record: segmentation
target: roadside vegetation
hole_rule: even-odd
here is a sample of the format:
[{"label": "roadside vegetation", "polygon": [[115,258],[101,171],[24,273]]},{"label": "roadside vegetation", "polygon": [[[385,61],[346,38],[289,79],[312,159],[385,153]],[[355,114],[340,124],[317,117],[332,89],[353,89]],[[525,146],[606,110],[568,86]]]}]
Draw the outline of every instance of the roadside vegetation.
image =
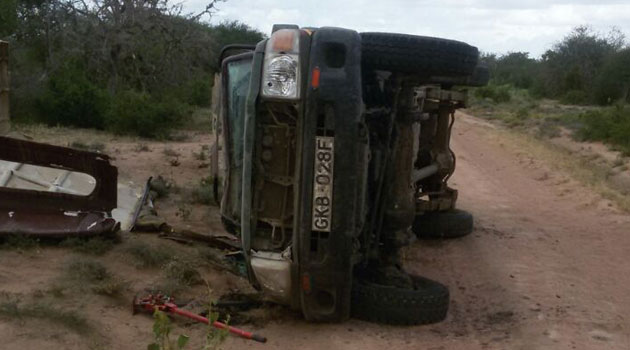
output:
[{"label": "roadside vegetation", "polygon": [[532,58],[525,52],[512,52],[505,55],[486,54],[481,57],[490,70],[491,81],[488,86],[476,89],[473,93],[472,111],[482,117],[499,120],[510,126],[536,132],[539,136],[552,137],[559,136],[562,127],[569,131],[577,140],[602,141],[626,155],[630,155],[630,108],[626,107],[630,99],[630,50],[624,34],[615,29],[604,35],[595,32],[587,26],[581,26],[576,28],[563,39],[555,44],[538,59]]},{"label": "roadside vegetation", "polygon": [[0,5],[0,39],[10,42],[11,92],[11,118],[14,123],[39,123],[105,130],[119,134],[128,134],[151,138],[167,138],[171,136],[171,130],[190,119],[196,109],[210,105],[213,75],[218,69],[218,56],[222,45],[235,42],[250,44],[260,41],[264,35],[240,22],[227,22],[216,25],[209,24],[208,20],[216,10],[216,1],[209,1],[207,8],[199,13],[184,13],[181,3],[171,0],[150,1],[136,0],[97,0],[84,2],[69,0],[3,0]]},{"label": "roadside vegetation", "polygon": [[44,320],[52,324],[62,326],[81,335],[85,335],[93,331],[92,327],[86,319],[76,311],[54,306],[47,302],[41,301],[30,302],[22,300],[21,296],[12,294],[5,292],[0,292],[0,319],[12,322],[22,322],[28,319],[39,319]]}]

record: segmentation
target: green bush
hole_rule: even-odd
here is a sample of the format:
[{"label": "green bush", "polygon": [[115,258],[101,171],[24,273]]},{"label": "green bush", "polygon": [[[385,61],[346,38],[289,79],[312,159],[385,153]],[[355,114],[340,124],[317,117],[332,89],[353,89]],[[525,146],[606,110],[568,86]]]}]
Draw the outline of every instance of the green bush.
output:
[{"label": "green bush", "polygon": [[625,99],[625,102],[630,102],[630,47],[616,53],[609,58],[604,65],[600,74],[597,79],[594,89],[595,102],[602,105],[609,105],[615,103],[616,101]]},{"label": "green bush", "polygon": [[578,136],[586,140],[594,140],[606,142],[618,146],[625,154],[630,154],[630,107],[623,105],[618,105],[600,110],[589,111],[580,116],[582,125],[578,132]]},{"label": "green bush", "polygon": [[589,103],[589,98],[585,91],[579,90],[570,90],[561,98],[560,102],[564,104],[579,105],[585,105]]},{"label": "green bush", "polygon": [[111,131],[118,134],[129,134],[152,138],[165,138],[169,136],[171,130],[183,121],[185,117],[190,115],[189,107],[173,99],[167,99],[159,100],[151,97],[150,95],[132,90],[127,90],[117,94],[106,116],[106,128]]},{"label": "green bush", "polygon": [[198,187],[194,188],[191,193],[192,199],[194,203],[206,205],[211,205],[215,204],[214,193],[214,177],[208,177],[203,179],[202,179]]},{"label": "green bush", "polygon": [[482,99],[489,99],[496,103],[502,103],[511,101],[510,85],[489,85],[488,86],[477,88],[475,91],[475,96]]},{"label": "green bush", "polygon": [[191,105],[203,107],[209,107],[211,102],[212,88],[212,81],[210,76],[205,76],[195,79],[188,82],[182,92],[184,95],[182,100],[186,101]]},{"label": "green bush", "polygon": [[52,74],[42,95],[36,102],[39,120],[49,125],[57,125],[104,129],[105,114],[109,105],[109,95],[89,80],[80,68],[69,64]]}]

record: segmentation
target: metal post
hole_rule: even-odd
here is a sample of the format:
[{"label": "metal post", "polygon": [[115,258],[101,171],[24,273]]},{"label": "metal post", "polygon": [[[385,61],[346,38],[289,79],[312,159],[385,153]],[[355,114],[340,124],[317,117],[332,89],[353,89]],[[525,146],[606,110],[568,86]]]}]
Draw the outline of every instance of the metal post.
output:
[{"label": "metal post", "polygon": [[8,72],[9,56],[9,44],[6,42],[0,41],[0,136],[8,133],[10,129],[9,104],[9,76]]}]

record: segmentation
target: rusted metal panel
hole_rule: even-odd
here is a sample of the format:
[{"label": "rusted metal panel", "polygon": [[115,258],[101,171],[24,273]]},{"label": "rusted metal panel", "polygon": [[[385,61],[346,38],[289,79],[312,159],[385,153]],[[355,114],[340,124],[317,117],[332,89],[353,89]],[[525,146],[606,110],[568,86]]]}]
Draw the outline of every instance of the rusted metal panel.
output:
[{"label": "rusted metal panel", "polygon": [[0,209],[13,210],[23,209],[32,210],[36,207],[39,211],[100,211],[109,212],[117,207],[117,168],[111,165],[108,156],[96,153],[20,140],[0,136],[0,159],[11,162],[42,166],[86,174],[95,179],[94,190],[88,196],[81,196],[59,192],[49,192],[9,188],[4,187],[0,188]]},{"label": "rusted metal panel", "polygon": [[76,236],[105,235],[115,233],[119,228],[120,224],[114,219],[102,212],[42,212],[22,210],[6,212],[0,209],[0,235],[18,235],[59,238],[63,237]]},{"label": "rusted metal panel", "polygon": [[7,42],[0,41],[0,135],[6,134],[9,130],[9,90],[10,86],[9,82],[8,65],[8,60],[9,56],[8,54],[9,46]]},{"label": "rusted metal panel", "polygon": [[[110,164],[108,157],[101,154],[3,137],[0,137],[0,160],[3,160],[0,172],[0,234],[18,234],[44,236],[92,235],[112,233],[121,227],[112,216],[112,210],[117,207],[117,179],[118,175],[117,168]],[[81,185],[73,186],[65,186],[68,181],[74,181]]]}]

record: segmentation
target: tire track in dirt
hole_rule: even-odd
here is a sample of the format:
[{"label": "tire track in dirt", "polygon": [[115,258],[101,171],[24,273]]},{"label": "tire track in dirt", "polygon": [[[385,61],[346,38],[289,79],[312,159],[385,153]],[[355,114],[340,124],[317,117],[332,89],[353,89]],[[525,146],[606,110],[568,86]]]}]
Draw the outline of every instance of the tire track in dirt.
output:
[{"label": "tire track in dirt", "polygon": [[[502,319],[493,316],[512,314],[505,343],[511,348],[578,348],[629,349],[627,313],[630,309],[630,299],[625,292],[630,284],[630,265],[625,261],[630,245],[630,221],[627,214],[620,213],[597,195],[538,160],[525,149],[519,149],[511,142],[509,133],[496,129],[470,116],[460,115],[453,139],[453,147],[458,157],[458,166],[453,185],[461,190],[459,206],[474,212],[478,229],[468,239],[469,247],[462,249],[457,242],[444,259],[459,259],[450,254],[469,256],[468,269],[454,268],[450,280],[457,276],[457,284],[475,286],[474,280],[501,287],[490,290],[486,287],[473,289],[477,296],[464,298],[465,304],[471,301],[488,307],[466,308],[473,313],[463,315],[469,318],[479,311],[485,312],[490,319]],[[453,297],[455,305],[459,305],[457,291]],[[494,336],[491,341],[502,343],[500,337]],[[504,331],[494,323],[490,329]]]}]

